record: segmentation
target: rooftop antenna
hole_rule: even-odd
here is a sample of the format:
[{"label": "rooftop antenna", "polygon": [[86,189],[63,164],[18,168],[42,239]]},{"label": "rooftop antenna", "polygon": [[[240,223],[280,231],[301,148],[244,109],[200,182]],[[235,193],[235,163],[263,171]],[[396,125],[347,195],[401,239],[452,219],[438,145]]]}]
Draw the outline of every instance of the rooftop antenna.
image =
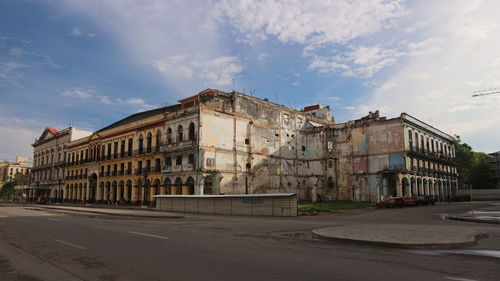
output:
[{"label": "rooftop antenna", "polygon": [[235,89],[235,83],[236,79],[234,78],[232,78],[232,90],[234,93]]}]

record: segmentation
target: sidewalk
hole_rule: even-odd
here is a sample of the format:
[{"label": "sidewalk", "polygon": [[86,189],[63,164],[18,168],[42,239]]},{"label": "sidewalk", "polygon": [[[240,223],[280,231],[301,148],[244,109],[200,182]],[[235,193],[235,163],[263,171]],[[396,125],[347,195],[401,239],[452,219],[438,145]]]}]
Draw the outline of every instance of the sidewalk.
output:
[{"label": "sidewalk", "polygon": [[184,216],[175,213],[161,212],[155,210],[149,209],[142,210],[137,208],[137,209],[114,208],[90,207],[79,206],[49,205],[26,205],[31,207],[36,208],[59,212],[71,212],[93,214],[113,216],[131,217],[146,218],[183,218]]},{"label": "sidewalk", "polygon": [[452,220],[462,221],[469,222],[483,223],[496,224],[500,224],[500,212],[489,212],[479,211],[475,211],[473,212],[469,212],[465,214],[457,215],[449,215],[445,218]]},{"label": "sidewalk", "polygon": [[462,227],[447,225],[433,225],[389,224],[364,224],[360,225],[345,225],[312,230],[314,236],[321,239],[338,241],[351,242],[364,244],[388,246],[402,248],[456,248],[475,244],[478,239],[486,237],[485,233],[481,231],[466,229]]}]

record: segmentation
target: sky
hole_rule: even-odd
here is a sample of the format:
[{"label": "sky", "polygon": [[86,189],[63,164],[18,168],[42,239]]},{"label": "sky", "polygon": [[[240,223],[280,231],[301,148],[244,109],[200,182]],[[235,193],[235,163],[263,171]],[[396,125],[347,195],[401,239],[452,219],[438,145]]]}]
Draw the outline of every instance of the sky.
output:
[{"label": "sky", "polygon": [[492,152],[500,150],[500,94],[472,98],[473,91],[500,87],[500,1],[460,0],[311,0],[305,1],[263,0],[181,1],[139,0],[40,0],[36,1],[0,0],[0,160],[13,160],[16,155],[32,156],[32,144],[48,125],[60,129],[72,124],[79,129],[94,131],[136,112],[176,103],[181,98],[195,94],[207,88],[246,93],[297,109],[307,105],[320,103],[330,106],[338,123],[366,116],[369,111],[380,110],[381,115],[391,118],[405,112],[451,135],[458,135],[477,151]]}]

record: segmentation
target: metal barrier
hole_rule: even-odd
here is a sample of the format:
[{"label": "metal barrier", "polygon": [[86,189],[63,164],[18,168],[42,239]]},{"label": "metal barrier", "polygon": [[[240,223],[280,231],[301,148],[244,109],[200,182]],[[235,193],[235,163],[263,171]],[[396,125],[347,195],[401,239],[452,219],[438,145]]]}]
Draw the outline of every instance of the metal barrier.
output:
[{"label": "metal barrier", "polygon": [[230,195],[156,195],[156,206],[157,210],[162,211],[178,212],[203,214],[226,215],[253,216],[297,216],[297,195],[294,193],[279,193],[275,194],[252,194]]}]

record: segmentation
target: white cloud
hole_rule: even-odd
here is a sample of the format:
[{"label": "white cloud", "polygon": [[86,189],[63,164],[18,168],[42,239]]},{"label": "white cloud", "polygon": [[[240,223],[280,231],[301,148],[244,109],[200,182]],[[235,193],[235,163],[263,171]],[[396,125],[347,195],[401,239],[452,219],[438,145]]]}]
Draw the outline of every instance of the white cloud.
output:
[{"label": "white cloud", "polygon": [[68,89],[64,90],[61,94],[63,96],[75,98],[86,99],[94,97],[94,92],[93,90],[78,88],[74,88],[72,89]]},{"label": "white cloud", "polygon": [[363,104],[356,106],[357,113],[365,115],[368,110],[380,109],[383,115],[395,116],[404,111],[409,113],[451,134],[460,134],[463,140],[473,145],[474,148],[486,151],[494,151],[499,149],[500,137],[500,113],[500,94],[475,98],[471,97],[473,90],[486,89],[500,86],[500,56],[498,52],[500,41],[497,30],[500,22],[497,12],[500,8],[499,2],[468,1],[455,1],[454,5],[430,10],[426,8],[434,1],[418,1],[413,8],[413,17],[408,21],[416,21],[420,18],[424,18],[433,25],[420,25],[418,35],[421,39],[408,44],[408,62],[400,68],[398,72],[384,81]]},{"label": "white cloud", "polygon": [[99,97],[101,102],[108,105],[112,104],[112,100],[107,96],[101,96]]},{"label": "white cloud", "polygon": [[340,72],[343,76],[364,77],[371,77],[382,68],[395,63],[396,59],[404,54],[404,52],[399,50],[383,48],[383,47],[379,45],[369,47],[363,46],[349,46],[350,51],[349,51],[342,54],[330,57],[314,56],[308,68],[313,70],[317,70],[321,73],[332,74]]},{"label": "white cloud", "polygon": [[345,106],[344,109],[347,110],[353,110],[356,108],[353,106]]},{"label": "white cloud", "polygon": [[187,79],[196,78],[217,86],[223,86],[230,85],[234,77],[243,70],[238,58],[233,56],[225,56],[212,59],[208,59],[194,58],[188,55],[179,55],[177,56],[172,56],[162,60],[157,61],[153,64],[157,69],[166,75],[170,78],[179,79]]},{"label": "white cloud", "polygon": [[86,30],[82,27],[78,26],[76,27],[74,27],[69,34],[70,35],[76,37],[83,37],[81,36],[90,37],[95,37],[95,33],[84,31]]},{"label": "white cloud", "polygon": [[254,42],[267,39],[270,35],[285,43],[297,43],[304,44],[309,50],[317,48],[327,44],[344,43],[354,38],[381,30],[389,21],[402,15],[403,11],[403,6],[400,0],[353,0],[337,0],[323,1],[319,0],[299,1],[268,0],[250,1],[225,0],[217,3],[213,11],[216,17],[222,20],[227,20],[235,30],[239,32],[243,41]]}]

